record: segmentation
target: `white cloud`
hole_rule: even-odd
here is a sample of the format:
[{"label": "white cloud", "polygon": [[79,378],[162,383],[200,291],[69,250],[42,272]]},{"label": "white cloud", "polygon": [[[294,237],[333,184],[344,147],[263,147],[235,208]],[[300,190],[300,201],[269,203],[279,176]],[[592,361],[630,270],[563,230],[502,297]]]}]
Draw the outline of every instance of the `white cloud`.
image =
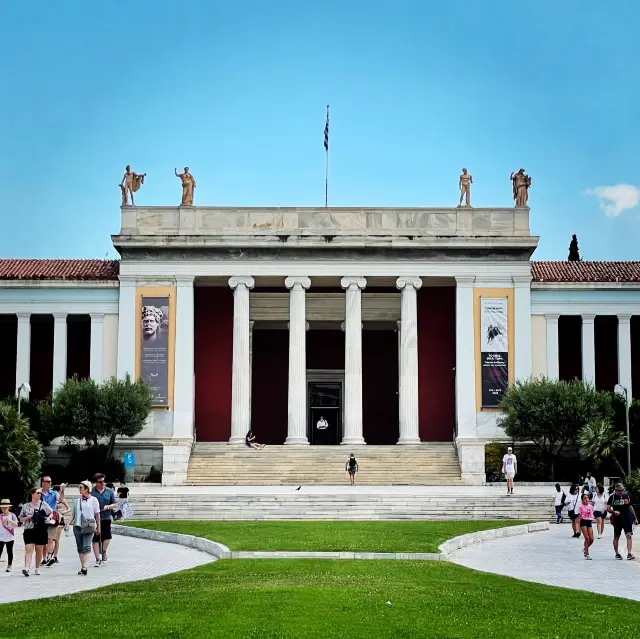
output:
[{"label": "white cloud", "polygon": [[612,186],[600,186],[588,189],[582,194],[587,195],[593,195],[598,198],[601,210],[608,216],[618,216],[625,210],[634,208],[640,204],[640,188],[633,185],[623,184],[619,184]]}]

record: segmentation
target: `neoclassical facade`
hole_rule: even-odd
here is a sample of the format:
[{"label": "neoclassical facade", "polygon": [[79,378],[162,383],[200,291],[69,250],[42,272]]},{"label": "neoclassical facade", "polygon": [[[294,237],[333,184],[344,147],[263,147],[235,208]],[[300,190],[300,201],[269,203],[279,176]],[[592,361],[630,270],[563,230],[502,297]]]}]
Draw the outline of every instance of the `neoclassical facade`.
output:
[{"label": "neoclassical facade", "polygon": [[162,465],[165,483],[184,482],[193,441],[241,445],[250,427],[261,442],[277,445],[417,445],[423,442],[452,442],[457,448],[463,479],[473,484],[484,480],[484,442],[503,436],[497,424],[499,398],[509,383],[534,376],[589,380],[601,388],[640,388],[640,263],[531,262],[539,239],[529,233],[529,208],[482,209],[474,208],[434,209],[151,207],[123,206],[120,231],[112,240],[121,260],[0,260],[0,341],[6,354],[0,372],[0,394],[8,395],[28,381],[33,398],[43,398],[72,374],[102,380],[114,375],[142,376],[153,387],[155,407],[146,429],[133,441],[120,442],[121,450],[136,450],[139,469]]}]

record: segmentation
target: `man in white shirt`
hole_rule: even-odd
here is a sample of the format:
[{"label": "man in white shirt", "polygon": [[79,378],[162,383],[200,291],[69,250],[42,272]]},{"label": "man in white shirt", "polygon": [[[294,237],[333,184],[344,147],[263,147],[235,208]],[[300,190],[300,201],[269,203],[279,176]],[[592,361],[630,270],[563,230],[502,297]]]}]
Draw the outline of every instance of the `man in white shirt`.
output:
[{"label": "man in white shirt", "polygon": [[503,464],[502,473],[506,476],[507,484],[507,494],[513,494],[514,478],[517,471],[517,461],[516,457],[513,453],[512,447],[508,447],[507,452],[503,458]]}]

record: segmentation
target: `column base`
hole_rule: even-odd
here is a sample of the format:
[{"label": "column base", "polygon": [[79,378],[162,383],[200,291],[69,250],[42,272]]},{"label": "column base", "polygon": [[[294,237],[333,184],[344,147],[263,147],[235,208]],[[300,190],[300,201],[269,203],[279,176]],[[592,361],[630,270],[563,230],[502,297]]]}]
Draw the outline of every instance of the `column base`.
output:
[{"label": "column base", "polygon": [[366,443],[363,437],[346,437],[342,440],[340,445],[366,445]]},{"label": "column base", "polygon": [[411,445],[420,444],[421,442],[420,438],[418,437],[401,437],[398,441],[396,445]]},{"label": "column base", "polygon": [[288,438],[284,441],[285,445],[309,445],[309,441],[308,441],[307,437],[286,437]]},{"label": "column base", "polygon": [[245,444],[245,437],[232,437],[227,441],[228,445],[238,445]]}]

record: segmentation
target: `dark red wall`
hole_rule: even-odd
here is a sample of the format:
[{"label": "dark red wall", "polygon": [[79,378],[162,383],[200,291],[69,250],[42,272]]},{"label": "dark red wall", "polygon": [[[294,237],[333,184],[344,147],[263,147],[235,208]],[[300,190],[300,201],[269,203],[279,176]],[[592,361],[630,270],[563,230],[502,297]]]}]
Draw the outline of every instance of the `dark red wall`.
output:
[{"label": "dark red wall", "polygon": [[396,444],[399,436],[398,383],[398,336],[395,330],[364,330],[362,334],[363,402],[363,436],[367,444],[374,445]]},{"label": "dark red wall", "polygon": [[253,330],[252,391],[252,429],[259,443],[282,445],[287,437],[288,423],[288,362],[289,334],[288,330]]},{"label": "dark red wall", "polygon": [[597,316],[595,319],[594,331],[595,343],[595,360],[596,386],[597,390],[609,391],[613,391],[615,386],[618,382],[618,356],[617,358],[618,345],[617,332],[618,328],[616,316]]},{"label": "dark red wall", "polygon": [[632,393],[634,398],[640,398],[640,316],[633,316],[631,319],[631,344],[632,378]]},{"label": "dark red wall", "polygon": [[195,416],[196,438],[200,441],[226,441],[230,438],[233,323],[233,293],[229,287],[195,287],[194,295],[195,397]]},{"label": "dark red wall", "polygon": [[455,287],[424,287],[417,293],[419,373],[419,433],[422,441],[452,441],[455,421]]},{"label": "dark red wall", "polygon": [[89,315],[69,315],[67,319],[67,377],[71,378],[75,376],[79,379],[87,379],[90,375],[90,355],[91,321]]},{"label": "dark red wall", "polygon": [[14,395],[16,387],[16,360],[17,338],[17,315],[0,315],[0,399]]},{"label": "dark red wall", "polygon": [[31,315],[30,380],[31,389],[30,400],[37,401],[44,399],[51,393],[53,373],[53,347],[54,319],[52,315]]},{"label": "dark red wall", "polygon": [[577,378],[582,380],[582,322],[580,316],[560,316],[558,323],[559,355],[559,379],[565,381],[571,381]]},{"label": "dark red wall", "polygon": [[326,369],[343,370],[345,358],[345,333],[341,330],[309,330],[307,333],[306,345],[307,353],[307,369]]}]

